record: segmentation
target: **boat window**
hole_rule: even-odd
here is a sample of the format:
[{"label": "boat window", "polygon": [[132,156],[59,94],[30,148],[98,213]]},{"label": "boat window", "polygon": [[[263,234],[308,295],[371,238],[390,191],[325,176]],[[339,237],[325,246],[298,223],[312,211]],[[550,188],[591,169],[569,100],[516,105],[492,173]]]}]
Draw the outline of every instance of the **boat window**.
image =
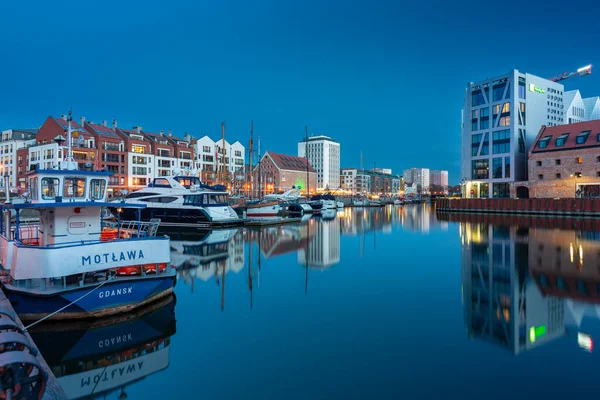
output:
[{"label": "boat window", "polygon": [[161,197],[156,197],[145,199],[140,199],[140,201],[148,202],[161,203],[169,203],[174,201],[177,200],[177,197],[170,197],[165,196]]},{"label": "boat window", "polygon": [[197,185],[201,184],[199,178],[195,177],[175,177],[174,179],[178,182],[183,186],[189,189],[192,185]]},{"label": "boat window", "polygon": [[171,185],[170,185],[168,180],[164,178],[155,178],[152,185],[154,187],[160,187],[171,188]]},{"label": "boat window", "polygon": [[185,195],[184,198],[184,205],[196,205],[203,204],[203,203],[202,199],[203,195]]},{"label": "boat window", "polygon": [[29,188],[30,186],[31,196],[32,200],[37,200],[38,198],[38,177],[33,177],[35,178],[30,178],[30,183]]},{"label": "boat window", "polygon": [[[44,200],[53,200],[59,195],[59,191],[60,183],[58,178],[44,178],[41,180],[42,198]],[[37,177],[36,180],[37,182]]]},{"label": "boat window", "polygon": [[102,179],[92,179],[91,181],[90,188],[90,192],[89,197],[93,200],[100,200],[104,198],[104,194],[106,185],[106,181]]},{"label": "boat window", "polygon": [[83,198],[85,195],[85,178],[77,177],[65,177],[64,184],[63,197],[68,198],[72,198],[74,197],[79,198]]},{"label": "boat window", "polygon": [[209,200],[208,204],[222,204],[227,203],[227,196],[224,194],[220,194],[216,195],[209,195]]},{"label": "boat window", "polygon": [[158,195],[158,193],[140,192],[132,192],[126,196],[127,199],[131,199],[136,198],[147,196],[153,196]]}]

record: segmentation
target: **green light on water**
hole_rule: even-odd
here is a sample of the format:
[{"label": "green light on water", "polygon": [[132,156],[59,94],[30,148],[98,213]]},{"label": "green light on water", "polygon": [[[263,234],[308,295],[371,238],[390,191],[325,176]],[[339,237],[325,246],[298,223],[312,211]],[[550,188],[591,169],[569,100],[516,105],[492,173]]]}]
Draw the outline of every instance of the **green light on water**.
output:
[{"label": "green light on water", "polygon": [[535,327],[531,327],[529,331],[530,338],[530,342],[533,343],[537,340],[537,338],[544,336],[546,333],[546,326],[542,325]]}]

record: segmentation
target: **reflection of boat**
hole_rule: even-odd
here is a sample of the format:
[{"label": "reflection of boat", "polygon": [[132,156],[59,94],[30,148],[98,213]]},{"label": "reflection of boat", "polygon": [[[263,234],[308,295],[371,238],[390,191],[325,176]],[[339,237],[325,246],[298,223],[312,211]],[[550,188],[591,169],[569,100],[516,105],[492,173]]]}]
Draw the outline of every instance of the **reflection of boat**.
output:
[{"label": "reflection of boat", "polygon": [[403,205],[403,201],[400,199],[396,199],[393,204],[396,206],[399,205]]},{"label": "reflection of boat", "polygon": [[226,258],[228,257],[228,243],[239,231],[238,227],[233,229],[225,229],[208,231],[203,233],[198,233],[193,237],[186,237],[181,240],[171,240],[171,257],[173,265],[177,267],[195,266]]},{"label": "reflection of boat", "polygon": [[[218,186],[209,186],[202,184],[198,177],[191,176],[156,177],[147,187],[131,193],[121,202],[111,203],[110,211],[115,215],[119,214],[119,207],[124,204],[141,204],[148,206],[142,210],[141,220],[148,221],[157,217],[162,221],[161,226],[174,226],[185,224],[206,226],[213,224],[233,224],[241,222],[238,215],[228,204],[228,193],[224,187]],[[121,218],[132,219],[136,215],[125,209],[121,209]]]},{"label": "reflection of boat", "polygon": [[30,333],[53,373],[69,399],[76,399],[105,396],[119,389],[123,392],[126,386],[169,367],[170,337],[176,333],[176,324],[174,311],[175,300],[172,295],[151,307],[139,309],[134,313],[123,316],[96,320],[92,322],[79,321],[70,323],[39,324],[31,328]]},{"label": "reflection of boat", "polygon": [[301,249],[306,249],[308,242],[315,236],[315,230],[310,231],[307,224],[301,225],[286,225],[279,227],[271,227],[260,230],[258,233],[261,237],[260,248],[267,259],[292,252],[296,252]]},{"label": "reflection of boat", "polygon": [[324,210],[321,212],[321,216],[323,220],[327,221],[335,219],[336,214],[336,210],[334,209],[326,209],[328,210]]},{"label": "reflection of boat", "polygon": [[344,207],[344,202],[342,201],[337,201],[336,204],[336,208],[339,209],[343,209]]}]

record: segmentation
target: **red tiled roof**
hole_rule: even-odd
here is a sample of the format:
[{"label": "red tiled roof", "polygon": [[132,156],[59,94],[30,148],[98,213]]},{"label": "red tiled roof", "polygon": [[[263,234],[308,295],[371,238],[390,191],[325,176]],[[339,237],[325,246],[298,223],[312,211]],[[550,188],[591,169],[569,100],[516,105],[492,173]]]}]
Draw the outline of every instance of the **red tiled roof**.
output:
[{"label": "red tiled roof", "polygon": [[274,153],[267,151],[266,154],[268,154],[275,164],[279,169],[288,170],[301,171],[305,172],[307,169],[307,163],[308,165],[308,171],[311,172],[315,172],[315,171],[305,158],[300,157]]},{"label": "red tiled roof", "polygon": [[100,135],[111,137],[114,137],[118,138],[118,136],[113,130],[113,129],[103,125],[91,123],[87,124],[90,126]]},{"label": "red tiled roof", "polygon": [[[600,147],[600,120],[592,120],[592,121],[548,127],[544,125],[540,130],[531,149],[531,153],[539,153],[553,151],[559,151],[593,147]],[[589,135],[584,143],[577,143],[577,136],[586,131],[590,131]],[[556,141],[562,134],[569,134],[563,146],[556,146]],[[540,149],[539,142],[550,137],[546,147]]]}]

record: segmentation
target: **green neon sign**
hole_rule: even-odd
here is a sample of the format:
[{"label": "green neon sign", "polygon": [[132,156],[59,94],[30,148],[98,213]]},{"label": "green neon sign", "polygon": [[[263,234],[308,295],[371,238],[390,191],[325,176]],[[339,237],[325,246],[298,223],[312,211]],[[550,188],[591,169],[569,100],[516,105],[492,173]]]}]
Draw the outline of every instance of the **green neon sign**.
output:
[{"label": "green neon sign", "polygon": [[530,337],[530,342],[533,343],[540,337],[544,336],[546,333],[546,326],[544,325],[539,325],[541,326],[534,327],[530,327],[529,333]]},{"label": "green neon sign", "polygon": [[529,86],[529,91],[533,92],[542,93],[542,94],[545,93],[544,89],[540,88],[541,87],[537,87],[532,83],[530,83]]}]

